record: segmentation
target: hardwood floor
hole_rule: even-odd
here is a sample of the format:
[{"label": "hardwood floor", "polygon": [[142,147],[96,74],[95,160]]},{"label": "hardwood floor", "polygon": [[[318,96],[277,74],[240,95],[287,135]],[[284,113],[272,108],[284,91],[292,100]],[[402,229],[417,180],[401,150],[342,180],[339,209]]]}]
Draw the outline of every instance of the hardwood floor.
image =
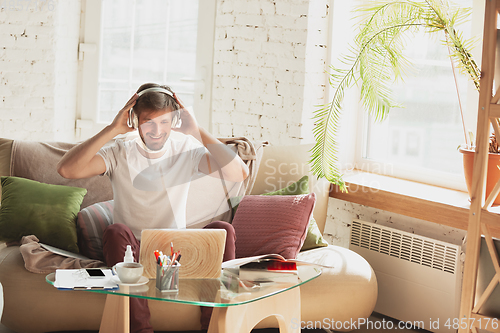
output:
[{"label": "hardwood floor", "polygon": [[[413,333],[417,332],[422,333],[428,332],[424,330],[412,329],[396,329],[398,321],[381,315],[374,312],[369,318],[370,326],[366,325],[357,329],[351,332],[358,333],[379,333],[392,331],[393,330],[383,329],[389,326],[389,327],[393,326],[397,333]],[[333,332],[328,330],[316,329],[302,329],[302,333],[318,333]],[[279,329],[260,329],[258,330],[253,330],[252,333],[279,333]],[[1,283],[0,285],[0,316],[1,318],[3,307],[3,291]],[[0,333],[17,333],[5,327],[0,323]],[[202,333],[199,331],[185,331],[183,332],[176,332],[179,333]],[[87,331],[85,332],[71,332],[74,333],[97,333],[97,331]],[[389,321],[393,322],[391,326],[387,325]],[[175,332],[167,332],[170,333],[177,333]],[[383,323],[385,323],[385,327],[384,327]]]},{"label": "hardwood floor", "polygon": [[[396,329],[398,321],[392,319],[381,315],[376,313],[375,313],[369,318],[372,327],[367,327],[367,325],[350,332],[357,333],[380,333],[389,332],[393,330],[384,329],[381,323],[387,323],[389,321],[393,322],[394,330],[400,333],[425,333],[429,331],[414,329]],[[279,333],[278,329],[260,329],[258,330],[253,330],[252,333]],[[303,329],[301,333],[318,333],[333,332],[320,329]],[[10,330],[4,326],[0,324],[0,333],[17,333]],[[166,333],[201,333],[201,331],[185,331],[183,332],[163,332]],[[83,331],[81,332],[70,332],[73,333],[97,333],[97,331]]]},{"label": "hardwood floor", "polygon": [[[417,332],[422,333],[430,332],[422,329],[406,328],[401,329],[398,327],[399,321],[382,315],[377,313],[373,313],[368,320],[371,322],[370,326],[366,325],[356,330],[352,331],[358,333],[376,333],[390,332],[392,331],[400,333],[413,333]],[[385,328],[384,325],[384,321],[385,323]],[[391,324],[388,323],[391,322]]]}]

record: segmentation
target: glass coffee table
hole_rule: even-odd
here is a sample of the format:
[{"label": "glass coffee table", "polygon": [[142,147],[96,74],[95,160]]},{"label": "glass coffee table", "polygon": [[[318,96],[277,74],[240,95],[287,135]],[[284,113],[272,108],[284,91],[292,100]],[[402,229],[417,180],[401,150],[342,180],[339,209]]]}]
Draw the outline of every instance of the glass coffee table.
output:
[{"label": "glass coffee table", "polygon": [[[110,290],[88,289],[84,291],[107,294],[106,301],[100,327],[100,332],[129,332],[129,297],[134,297],[146,299],[210,307],[214,307],[209,327],[208,333],[220,333],[250,332],[262,319],[273,316],[278,320],[280,333],[300,333],[300,286],[318,277],[321,273],[321,269],[313,266],[298,266],[298,277],[297,282],[277,282],[269,281],[258,284],[240,280],[232,275],[223,273],[220,279],[180,279],[178,293],[160,292],[156,287],[156,281],[153,279],[143,285],[131,286],[122,283],[117,290]],[[47,283],[53,284],[55,279],[55,273],[46,276]]]}]

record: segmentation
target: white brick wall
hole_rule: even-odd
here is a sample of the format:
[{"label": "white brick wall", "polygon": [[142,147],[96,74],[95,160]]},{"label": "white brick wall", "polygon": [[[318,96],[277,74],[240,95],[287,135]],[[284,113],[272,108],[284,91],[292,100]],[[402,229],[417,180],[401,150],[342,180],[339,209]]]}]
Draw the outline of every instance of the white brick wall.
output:
[{"label": "white brick wall", "polygon": [[59,141],[74,141],[75,133],[75,120],[77,100],[78,47],[79,41],[81,4],[79,0],[60,0],[58,5],[57,18],[55,63],[55,78],[56,76],[55,89],[54,120],[53,124],[54,132],[54,140]]},{"label": "white brick wall", "polygon": [[[219,0],[216,22],[216,35],[214,59],[213,113],[212,117],[214,134],[222,136],[235,136],[244,135],[256,140],[267,140],[276,145],[286,145],[299,143],[304,138],[310,139],[312,124],[309,120],[314,105],[323,103],[325,76],[317,74],[323,72],[325,67],[328,20],[327,11],[327,0],[252,0]],[[308,64],[309,60],[315,64]]]},{"label": "white brick wall", "polygon": [[467,232],[464,230],[457,229],[427,221],[422,220],[369,207],[346,201],[330,198],[329,201],[327,218],[324,233],[324,238],[331,244],[348,248],[352,221],[355,219],[379,224],[384,226],[396,228],[403,231],[412,233],[451,243],[458,245],[462,245],[463,240]]},{"label": "white brick wall", "polygon": [[35,10],[35,1],[26,9],[27,2],[19,2],[18,9],[21,3],[24,7],[21,11],[9,7],[0,9],[0,136],[16,139],[33,140],[57,140],[70,141],[74,140],[74,128],[76,104],[77,64],[77,52],[80,17],[80,0],[50,1],[54,6],[50,11],[46,4],[42,9]]},{"label": "white brick wall", "polygon": [[[293,144],[301,141],[312,141],[312,123],[310,119],[315,105],[324,103],[325,67],[328,22],[327,9],[328,0],[218,0],[214,62],[212,117],[214,134],[222,136],[245,135],[253,139],[269,140],[273,144]],[[31,8],[26,11],[0,10],[0,128],[2,137],[32,140],[57,140],[74,141],[78,65],[77,54],[81,0],[57,0],[52,11],[45,7],[42,11]]]},{"label": "white brick wall", "polygon": [[305,72],[296,74],[297,76],[301,74],[304,76],[299,79],[304,79],[304,98],[302,106],[302,121],[303,127],[302,134],[303,142],[312,143],[314,139],[313,131],[314,123],[312,116],[318,105],[322,105],[329,101],[325,100],[326,88],[328,84],[328,79],[325,73],[330,63],[328,59],[329,54],[327,49],[329,34],[329,17],[331,10],[328,5],[329,1],[317,0],[311,0],[310,5],[308,19],[308,40],[305,46]]}]

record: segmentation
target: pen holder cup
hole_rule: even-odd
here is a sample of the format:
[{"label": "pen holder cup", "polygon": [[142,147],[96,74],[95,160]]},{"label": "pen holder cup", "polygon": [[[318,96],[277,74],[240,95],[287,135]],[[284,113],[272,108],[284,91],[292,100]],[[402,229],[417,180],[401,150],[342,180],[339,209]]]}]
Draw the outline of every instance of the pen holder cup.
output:
[{"label": "pen holder cup", "polygon": [[179,286],[179,271],[181,264],[176,261],[172,266],[167,265],[162,266],[157,265],[156,276],[156,287],[159,291],[164,292],[170,292],[174,293],[178,292]]}]

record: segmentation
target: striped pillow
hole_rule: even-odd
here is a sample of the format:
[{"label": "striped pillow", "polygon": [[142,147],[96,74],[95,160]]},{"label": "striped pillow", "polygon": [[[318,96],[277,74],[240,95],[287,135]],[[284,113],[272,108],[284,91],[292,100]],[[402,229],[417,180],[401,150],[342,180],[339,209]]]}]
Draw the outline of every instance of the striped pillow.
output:
[{"label": "striped pillow", "polygon": [[109,225],[113,223],[113,208],[114,200],[96,203],[81,210],[77,216],[77,226],[78,244],[80,253],[92,259],[100,260],[104,262],[102,241],[104,229]]}]

